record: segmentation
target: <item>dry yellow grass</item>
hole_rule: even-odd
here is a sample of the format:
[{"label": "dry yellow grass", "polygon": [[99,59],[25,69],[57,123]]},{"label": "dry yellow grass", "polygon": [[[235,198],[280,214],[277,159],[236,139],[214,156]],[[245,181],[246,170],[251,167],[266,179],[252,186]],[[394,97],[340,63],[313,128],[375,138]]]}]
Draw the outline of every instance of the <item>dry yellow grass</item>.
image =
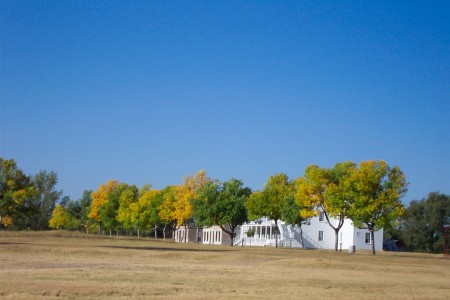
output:
[{"label": "dry yellow grass", "polygon": [[89,238],[85,235],[60,232],[44,233],[18,233],[0,232],[0,299],[54,299],[58,298],[83,299],[284,299],[450,299],[450,261],[439,255],[393,253],[380,253],[373,257],[368,251],[354,254],[325,251],[262,248],[248,248],[186,244],[130,239]]}]

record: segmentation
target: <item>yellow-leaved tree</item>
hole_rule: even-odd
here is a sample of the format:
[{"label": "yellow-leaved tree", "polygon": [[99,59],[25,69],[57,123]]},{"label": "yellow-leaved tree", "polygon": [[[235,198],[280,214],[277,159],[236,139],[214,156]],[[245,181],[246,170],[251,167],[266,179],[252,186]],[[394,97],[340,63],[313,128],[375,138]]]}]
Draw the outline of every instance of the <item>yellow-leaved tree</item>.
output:
[{"label": "yellow-leaved tree", "polygon": [[144,230],[148,230],[155,224],[159,223],[159,218],[155,203],[157,199],[155,198],[158,194],[158,190],[151,189],[151,185],[149,184],[141,188],[139,192],[137,202],[133,202],[130,206],[131,214],[131,220],[136,227]]},{"label": "yellow-leaved tree", "polygon": [[92,198],[91,207],[90,213],[88,214],[88,218],[100,223],[101,221],[100,210],[102,205],[105,205],[108,201],[108,195],[112,193],[119,185],[119,182],[116,180],[110,180],[105,184],[100,185],[97,191],[93,192],[92,191],[91,198]]},{"label": "yellow-leaved tree", "polygon": [[200,170],[193,176],[189,176],[185,177],[181,186],[177,186],[176,191],[176,201],[174,205],[174,214],[176,221],[176,226],[186,225],[186,222],[192,218],[192,200],[198,195],[198,191],[202,188],[205,187],[208,182],[212,182],[211,177],[210,179],[205,170]]},{"label": "yellow-leaved tree", "polygon": [[54,210],[53,210],[51,219],[49,221],[49,227],[51,228],[58,229],[60,230],[68,225],[70,221],[70,216],[66,210],[62,205],[57,205]]},{"label": "yellow-leaved tree", "polygon": [[138,230],[138,238],[139,236],[139,229],[138,225],[135,221],[133,211],[135,205],[138,201],[138,191],[137,187],[133,185],[134,186],[127,186],[122,192],[119,197],[119,207],[117,213],[116,219],[124,228],[128,230],[130,229],[134,229]]},{"label": "yellow-leaved tree", "polygon": [[[356,169],[356,165],[352,161],[338,163],[332,168],[321,168],[316,165],[310,165],[305,170],[305,175],[296,180],[297,188],[295,196],[298,206],[303,208],[300,212],[301,217],[308,218],[324,213],[323,214],[328,224],[335,232],[335,251],[338,251],[338,242],[339,232],[343,225],[346,218],[348,218],[352,203],[348,197],[348,191],[351,187],[347,184],[349,176]],[[329,219],[334,218],[337,222]]]},{"label": "yellow-leaved tree", "polygon": [[176,200],[173,204],[173,215],[176,222],[176,226],[179,227],[185,224],[187,220],[191,219],[192,215],[192,205],[191,201],[195,193],[196,192],[185,185],[175,186],[175,194]]},{"label": "yellow-leaved tree", "polygon": [[163,236],[165,239],[165,234],[167,226],[172,226],[175,230],[177,227],[177,222],[175,210],[175,203],[177,202],[176,193],[178,186],[168,186],[162,190],[158,195],[156,202],[153,204],[158,204],[157,208],[159,220],[163,227]]},{"label": "yellow-leaved tree", "polygon": [[366,225],[371,234],[372,253],[375,254],[375,247],[374,232],[382,228],[388,228],[394,225],[405,210],[401,200],[402,196],[407,192],[407,182],[404,174],[398,166],[390,167],[384,160],[368,160],[360,163],[357,169],[354,169],[347,181],[348,188],[346,190],[346,198],[352,200],[352,205],[349,211],[349,215],[356,226],[360,227]]},{"label": "yellow-leaved tree", "polygon": [[186,176],[183,180],[183,184],[178,186],[172,186],[163,190],[163,200],[159,208],[159,214],[164,225],[165,224],[172,223],[175,230],[188,223],[192,218],[192,201],[196,196],[198,191],[206,185],[206,183],[211,182],[211,180],[207,175],[205,170],[201,170],[192,176]]}]

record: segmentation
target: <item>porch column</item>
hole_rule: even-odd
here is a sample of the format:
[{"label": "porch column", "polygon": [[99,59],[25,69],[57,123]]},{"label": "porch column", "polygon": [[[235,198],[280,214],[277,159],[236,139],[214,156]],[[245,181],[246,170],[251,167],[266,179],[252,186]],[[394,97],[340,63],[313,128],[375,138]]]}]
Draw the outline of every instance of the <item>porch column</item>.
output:
[{"label": "porch column", "polygon": [[262,241],[262,226],[259,226],[259,238],[261,244]]}]

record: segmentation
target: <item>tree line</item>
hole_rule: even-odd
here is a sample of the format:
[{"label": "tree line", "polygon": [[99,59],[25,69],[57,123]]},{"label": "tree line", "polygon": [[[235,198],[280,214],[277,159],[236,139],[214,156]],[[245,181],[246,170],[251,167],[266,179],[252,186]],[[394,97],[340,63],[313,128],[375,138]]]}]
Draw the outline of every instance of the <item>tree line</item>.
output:
[{"label": "tree line", "polygon": [[[209,178],[204,170],[184,178],[182,184],[166,186],[162,189],[154,189],[150,184],[139,187],[114,180],[101,184],[96,191],[85,190],[81,199],[74,201],[62,196],[62,191],[55,191],[57,179],[56,173],[43,171],[34,176],[26,176],[16,165],[14,160],[1,159],[0,192],[0,223],[3,228],[29,229],[38,230],[52,228],[85,231],[89,233],[102,233],[117,234],[127,232],[139,235],[145,233],[165,238],[171,236],[175,230],[183,226],[194,226],[198,227],[218,225],[233,239],[237,227],[245,222],[263,217],[273,219],[277,225],[280,220],[300,228],[310,218],[323,213],[328,224],[335,232],[335,250],[338,251],[338,234],[345,219],[351,219],[356,226],[368,229],[371,233],[383,227],[391,237],[401,239],[405,245],[405,250],[436,252],[442,251],[439,243],[442,239],[442,224],[449,224],[449,197],[436,193],[433,201],[412,201],[407,209],[402,205],[401,199],[408,189],[404,173],[397,166],[391,167],[384,161],[367,160],[356,164],[352,162],[341,162],[330,168],[323,168],[313,164],[306,168],[303,176],[291,180],[285,173],[271,175],[261,190],[253,191],[240,180],[232,179],[223,182]],[[437,210],[440,214],[440,221],[434,219],[426,224],[418,224],[420,206],[426,206],[428,202],[433,203],[427,211],[427,216],[433,216]],[[419,226],[427,227],[423,234],[433,240],[433,246],[423,246],[413,228]],[[372,239],[373,254],[376,245]],[[331,223],[331,218],[338,221]]]},{"label": "tree line", "polygon": [[56,202],[61,199],[62,191],[54,190],[57,183],[57,174],[54,172],[49,172],[42,170],[34,175],[25,175],[21,169],[17,168],[16,162],[12,159],[6,160],[0,157],[0,229],[10,227],[21,229],[41,230],[49,228],[49,220],[55,207]]}]

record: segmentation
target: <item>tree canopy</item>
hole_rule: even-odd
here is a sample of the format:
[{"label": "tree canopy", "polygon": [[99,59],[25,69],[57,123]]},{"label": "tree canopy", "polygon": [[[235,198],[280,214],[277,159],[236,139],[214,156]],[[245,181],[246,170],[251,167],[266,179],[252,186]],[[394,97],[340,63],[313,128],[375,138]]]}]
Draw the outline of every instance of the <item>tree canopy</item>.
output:
[{"label": "tree canopy", "polygon": [[[251,195],[248,201],[247,206],[250,218],[253,219],[264,217],[274,220],[277,232],[278,232],[278,222],[282,217],[282,215],[287,198],[292,196],[294,192],[294,186],[285,173],[279,173],[272,176],[270,176],[262,191],[257,191]],[[276,236],[276,247],[278,247],[278,233]]]},{"label": "tree canopy", "polygon": [[[297,184],[296,201],[298,205],[303,208],[300,213],[302,217],[306,218],[319,215],[321,213],[323,213],[328,224],[335,232],[335,251],[338,251],[338,242],[339,232],[343,225],[345,220],[349,215],[349,211],[352,204],[351,200],[347,195],[347,191],[350,187],[348,183],[348,179],[351,172],[355,170],[355,164],[352,162],[346,162],[342,163],[337,163],[332,169],[322,168],[316,165],[310,165],[305,170],[305,175],[297,180]],[[333,222],[330,218],[337,220],[337,222]]]},{"label": "tree canopy", "polygon": [[34,187],[29,177],[25,175],[21,169],[17,168],[16,162],[12,159],[6,160],[0,157],[0,227],[7,227],[12,224],[17,213],[18,208],[20,208],[26,198],[32,196],[35,192]]},{"label": "tree canopy", "polygon": [[361,162],[358,169],[353,171],[348,181],[349,188],[346,191],[346,197],[352,201],[352,205],[349,211],[349,216],[355,225],[359,227],[366,226],[371,233],[372,245],[372,251],[375,255],[375,250],[374,231],[384,228],[390,228],[398,221],[400,216],[404,213],[404,207],[401,201],[401,197],[407,192],[407,184],[404,173],[397,166],[391,167],[384,161],[369,160]]},{"label": "tree canopy", "polygon": [[444,247],[443,232],[444,225],[450,225],[450,196],[437,192],[431,192],[428,197],[421,200],[415,200],[411,201],[405,211],[404,215],[400,220],[400,224],[395,231],[396,238],[400,239],[407,251],[427,252],[436,253],[442,253]]},{"label": "tree canopy", "polygon": [[193,202],[194,210],[194,218],[199,226],[208,226],[217,225],[221,227],[223,231],[227,233],[230,237],[232,246],[236,227],[242,224],[248,220],[246,205],[247,200],[251,193],[251,190],[243,185],[242,181],[235,179],[231,179],[223,183],[216,181],[207,182],[203,187],[198,190],[197,196]]}]

